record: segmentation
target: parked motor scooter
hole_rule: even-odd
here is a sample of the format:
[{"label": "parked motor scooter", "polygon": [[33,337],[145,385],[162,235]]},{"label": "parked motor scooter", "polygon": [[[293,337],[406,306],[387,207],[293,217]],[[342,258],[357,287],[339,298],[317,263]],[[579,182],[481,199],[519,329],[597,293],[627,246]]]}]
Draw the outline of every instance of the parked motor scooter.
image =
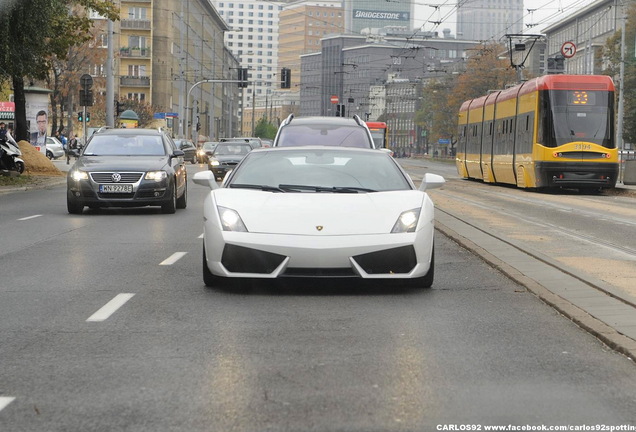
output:
[{"label": "parked motor scooter", "polygon": [[0,169],[3,171],[14,171],[21,175],[25,169],[25,164],[22,158],[21,159],[22,154],[18,146],[15,145],[7,140],[0,140],[0,145],[2,148],[0,159]]}]

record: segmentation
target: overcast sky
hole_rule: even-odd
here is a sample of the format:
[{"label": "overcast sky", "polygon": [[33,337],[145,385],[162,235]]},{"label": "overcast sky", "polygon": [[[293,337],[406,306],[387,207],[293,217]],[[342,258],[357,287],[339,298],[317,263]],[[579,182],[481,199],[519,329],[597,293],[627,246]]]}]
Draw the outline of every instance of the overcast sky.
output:
[{"label": "overcast sky", "polygon": [[[532,34],[541,33],[541,30],[562,19],[576,12],[582,8],[594,2],[596,0],[524,0],[524,18],[523,33]],[[451,29],[452,34],[456,36],[456,12],[457,0],[415,0],[415,27],[423,25],[423,30],[433,30],[441,32],[445,28]],[[472,0],[459,0],[461,2]]]}]

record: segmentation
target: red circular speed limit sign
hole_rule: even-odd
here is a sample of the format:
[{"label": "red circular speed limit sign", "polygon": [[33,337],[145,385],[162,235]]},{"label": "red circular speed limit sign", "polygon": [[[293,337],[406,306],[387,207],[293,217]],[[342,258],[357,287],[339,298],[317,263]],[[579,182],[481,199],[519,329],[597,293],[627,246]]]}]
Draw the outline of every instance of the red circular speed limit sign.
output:
[{"label": "red circular speed limit sign", "polygon": [[566,58],[570,58],[574,56],[576,52],[576,45],[572,42],[569,41],[564,43],[563,44],[561,48],[561,54]]}]

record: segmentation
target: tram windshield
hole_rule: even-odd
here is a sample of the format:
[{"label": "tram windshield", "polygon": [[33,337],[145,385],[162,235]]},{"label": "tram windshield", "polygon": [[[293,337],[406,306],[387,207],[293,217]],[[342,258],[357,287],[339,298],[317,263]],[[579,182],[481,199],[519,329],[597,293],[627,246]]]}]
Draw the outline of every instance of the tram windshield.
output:
[{"label": "tram windshield", "polygon": [[551,147],[556,147],[572,142],[581,142],[597,144],[607,148],[615,148],[614,133],[614,108],[613,93],[602,91],[580,90],[553,90],[545,94],[544,108],[548,108],[542,117],[543,125],[544,145]]}]

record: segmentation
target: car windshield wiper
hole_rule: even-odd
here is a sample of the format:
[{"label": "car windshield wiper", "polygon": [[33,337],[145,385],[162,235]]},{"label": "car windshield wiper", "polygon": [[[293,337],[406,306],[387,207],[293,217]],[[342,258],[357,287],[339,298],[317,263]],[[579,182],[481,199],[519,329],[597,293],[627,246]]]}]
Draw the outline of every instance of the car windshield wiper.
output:
[{"label": "car windshield wiper", "polygon": [[279,187],[266,185],[250,184],[230,184],[229,187],[232,188],[238,188],[255,189],[264,191],[277,192],[287,192],[284,189]]},{"label": "car windshield wiper", "polygon": [[376,190],[366,188],[356,187],[328,187],[322,186],[302,185],[280,184],[278,187],[287,191],[300,191],[305,190],[317,192],[349,193],[370,192],[376,192]]}]

